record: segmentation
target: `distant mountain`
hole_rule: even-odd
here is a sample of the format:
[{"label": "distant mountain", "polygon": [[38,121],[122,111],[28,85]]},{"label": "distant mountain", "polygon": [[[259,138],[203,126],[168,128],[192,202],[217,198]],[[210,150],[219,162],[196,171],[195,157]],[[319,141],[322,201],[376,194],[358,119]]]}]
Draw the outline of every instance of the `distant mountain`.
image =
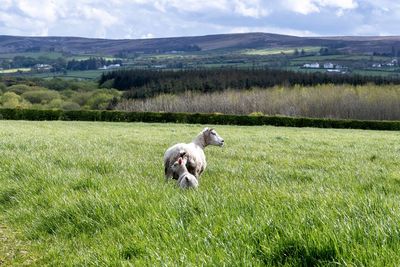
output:
[{"label": "distant mountain", "polygon": [[0,53],[31,52],[46,51],[65,52],[75,54],[92,54],[115,55],[121,53],[149,53],[175,51],[210,51],[222,49],[227,50],[262,48],[298,48],[308,46],[320,46],[334,48],[345,52],[368,53],[390,53],[394,50],[400,50],[400,36],[376,37],[372,36],[350,37],[345,36],[331,37],[301,37],[264,33],[244,33],[242,34],[228,34],[186,37],[163,38],[147,39],[106,39],[71,37],[30,37],[10,36],[0,35]]}]

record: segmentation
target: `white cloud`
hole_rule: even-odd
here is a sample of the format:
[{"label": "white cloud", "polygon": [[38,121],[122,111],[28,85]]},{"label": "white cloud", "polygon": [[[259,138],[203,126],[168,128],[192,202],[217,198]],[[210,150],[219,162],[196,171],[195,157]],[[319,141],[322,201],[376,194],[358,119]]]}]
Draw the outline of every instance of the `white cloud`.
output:
[{"label": "white cloud", "polygon": [[358,3],[354,0],[315,0],[316,4],[317,4],[324,7],[332,7],[344,9],[353,9],[358,7]]},{"label": "white cloud", "polygon": [[316,36],[317,34],[310,31],[304,30],[298,30],[286,28],[274,27],[236,27],[229,30],[229,33],[240,33],[255,32],[259,32],[272,33],[285,35],[300,36]]},{"label": "white cloud", "polygon": [[69,35],[93,37],[120,38],[141,38],[196,35],[237,32],[258,31],[288,34],[301,36],[320,35],[333,35],[370,34],[381,35],[382,33],[399,34],[397,27],[400,21],[400,2],[387,0],[234,0],[103,0],[0,0],[0,34],[37,35],[57,35],[62,36]]},{"label": "white cloud", "polygon": [[339,8],[340,10],[353,9],[358,7],[358,3],[354,0],[285,0],[284,2],[287,9],[301,14],[306,15],[313,13],[318,13],[324,8]]},{"label": "white cloud", "polygon": [[88,6],[86,6],[81,9],[81,15],[82,13],[84,19],[87,20],[92,21],[96,21],[104,27],[108,27],[113,25],[118,22],[118,18],[114,16],[107,12],[107,11],[92,7]]},{"label": "white cloud", "polygon": [[17,6],[23,13],[29,17],[34,18],[38,18],[43,21],[52,22],[56,20],[57,16],[56,12],[57,6],[53,3],[55,2],[47,0],[41,1],[36,1],[21,0],[17,1]]},{"label": "white cloud", "polygon": [[142,34],[141,39],[148,39],[155,38],[155,37],[152,33],[148,33],[143,35]]},{"label": "white cloud", "polygon": [[304,15],[307,15],[311,13],[318,12],[320,11],[319,7],[311,0],[304,0],[300,1],[296,0],[286,0],[285,3],[286,4],[285,7],[290,10]]},{"label": "white cloud", "polygon": [[6,10],[12,6],[12,0],[2,0],[0,7],[0,10]]},{"label": "white cloud", "polygon": [[0,28],[0,32],[4,32],[5,34],[16,35],[27,35],[44,36],[48,36],[48,27],[46,27],[46,23],[41,21],[34,20],[28,17],[19,16],[18,14],[9,13],[9,12],[0,11],[0,15],[1,21],[4,25],[5,29]]},{"label": "white cloud", "polygon": [[338,9],[340,10],[336,11],[335,15],[336,13],[336,16],[341,17],[344,15],[344,10],[342,9]]},{"label": "white cloud", "polygon": [[226,0],[203,1],[193,0],[159,0],[154,3],[154,6],[161,10],[167,10],[168,8],[172,8],[177,10],[181,12],[198,12],[214,10],[215,11],[220,11],[224,12],[229,10],[230,3]]},{"label": "white cloud", "polygon": [[248,17],[259,18],[267,16],[269,13],[267,9],[263,7],[260,1],[245,1],[237,0],[235,1],[234,12],[237,14],[242,15]]}]

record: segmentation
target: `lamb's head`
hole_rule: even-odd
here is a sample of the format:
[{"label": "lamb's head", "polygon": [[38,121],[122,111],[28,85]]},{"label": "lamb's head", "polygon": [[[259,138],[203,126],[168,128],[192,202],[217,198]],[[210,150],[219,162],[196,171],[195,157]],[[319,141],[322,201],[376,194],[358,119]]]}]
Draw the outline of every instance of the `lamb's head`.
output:
[{"label": "lamb's head", "polygon": [[207,128],[204,128],[202,132],[206,145],[223,146],[224,144],[224,139],[220,136],[218,134],[214,129],[206,127]]},{"label": "lamb's head", "polygon": [[171,168],[174,173],[179,173],[185,171],[186,171],[186,169],[187,157],[185,156],[183,157],[179,157],[177,161],[176,161],[172,164]]},{"label": "lamb's head", "polygon": [[190,173],[186,173],[181,179],[179,182],[179,186],[184,189],[195,188],[197,188],[199,184],[198,181],[195,176],[191,175]]}]

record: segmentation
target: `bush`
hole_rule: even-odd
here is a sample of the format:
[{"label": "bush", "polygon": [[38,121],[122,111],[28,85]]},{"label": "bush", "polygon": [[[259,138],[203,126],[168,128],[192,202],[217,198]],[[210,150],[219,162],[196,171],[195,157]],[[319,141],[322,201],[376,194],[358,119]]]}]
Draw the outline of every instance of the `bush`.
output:
[{"label": "bush", "polygon": [[7,91],[16,93],[16,94],[20,95],[26,92],[30,91],[47,90],[46,88],[34,86],[30,86],[23,84],[16,84],[18,85],[13,85],[7,88]]},{"label": "bush", "polygon": [[59,99],[54,99],[47,104],[48,108],[53,109],[60,109],[62,105],[64,102],[63,100],[58,98]]},{"label": "bush", "polygon": [[38,91],[29,91],[22,94],[21,96],[25,99],[29,101],[34,104],[46,104],[55,99],[60,98],[60,94],[59,93],[55,91],[45,90],[42,90]]},{"label": "bush", "polygon": [[7,87],[6,86],[4,83],[0,82],[0,93],[3,92],[5,92]]},{"label": "bush", "polygon": [[21,98],[20,96],[13,92],[6,92],[0,99],[0,101],[2,105],[2,107],[7,108],[16,108],[20,104],[22,99]]},{"label": "bush", "polygon": [[66,120],[89,121],[104,121],[127,122],[166,122],[179,123],[202,124],[243,125],[268,125],[294,127],[336,128],[383,130],[400,130],[400,121],[372,121],[350,120],[340,120],[322,119],[267,116],[226,115],[216,114],[186,113],[167,113],[145,112],[130,112],[108,111],[98,111],[74,110],[70,111],[52,110],[5,109],[0,109],[0,118],[16,120],[22,119],[27,120]]},{"label": "bush", "polygon": [[74,102],[67,101],[67,102],[62,103],[61,108],[63,110],[68,110],[66,111],[73,110],[79,110],[81,109],[80,105]]},{"label": "bush", "polygon": [[0,104],[2,104],[2,108],[31,108],[31,103],[21,98],[22,97],[18,95],[13,92],[7,92],[2,96],[0,98]]},{"label": "bush", "polygon": [[94,94],[89,98],[89,99],[86,104],[91,108],[89,109],[100,110],[104,110],[108,107],[110,102],[114,97],[112,94],[104,92],[99,92]]}]

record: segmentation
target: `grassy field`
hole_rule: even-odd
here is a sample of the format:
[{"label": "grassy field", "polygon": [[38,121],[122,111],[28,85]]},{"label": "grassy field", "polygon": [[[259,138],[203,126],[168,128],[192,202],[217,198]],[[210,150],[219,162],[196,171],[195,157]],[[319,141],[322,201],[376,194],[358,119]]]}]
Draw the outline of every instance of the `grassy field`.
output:
[{"label": "grassy field", "polygon": [[0,74],[5,74],[16,73],[20,71],[21,72],[27,72],[31,71],[31,68],[13,68],[15,69],[10,69],[0,70]]},{"label": "grassy field", "polygon": [[58,52],[22,52],[20,53],[1,53],[0,55],[0,59],[11,59],[17,56],[31,57],[34,58],[44,57],[52,59],[56,59],[60,57],[63,57],[63,54]]},{"label": "grassy field", "polygon": [[103,72],[105,72],[105,70],[88,70],[84,71],[68,71],[66,75],[60,72],[58,73],[53,73],[49,72],[45,73],[37,73],[30,75],[31,77],[42,78],[51,78],[56,77],[70,79],[96,79],[100,77]]},{"label": "grassy field", "polygon": [[218,133],[225,138],[226,144],[224,148],[211,147],[206,149],[208,167],[201,179],[198,190],[183,191],[177,188],[174,182],[165,182],[163,178],[162,155],[166,148],[177,142],[191,140],[204,126],[198,125],[113,123],[0,121],[0,265],[111,266],[222,266],[300,265],[395,266],[400,262],[400,172],[398,166],[400,158],[400,134],[396,132],[294,128],[217,126]]},{"label": "grassy field", "polygon": [[[246,55],[258,55],[262,56],[269,55],[274,55],[284,53],[288,54],[292,54],[294,53],[296,48],[274,48],[272,49],[248,49],[241,51],[240,50],[241,54]],[[315,52],[319,51],[321,47],[299,47],[301,48],[297,48],[300,53],[302,51],[300,50],[304,50],[306,52]]]}]

